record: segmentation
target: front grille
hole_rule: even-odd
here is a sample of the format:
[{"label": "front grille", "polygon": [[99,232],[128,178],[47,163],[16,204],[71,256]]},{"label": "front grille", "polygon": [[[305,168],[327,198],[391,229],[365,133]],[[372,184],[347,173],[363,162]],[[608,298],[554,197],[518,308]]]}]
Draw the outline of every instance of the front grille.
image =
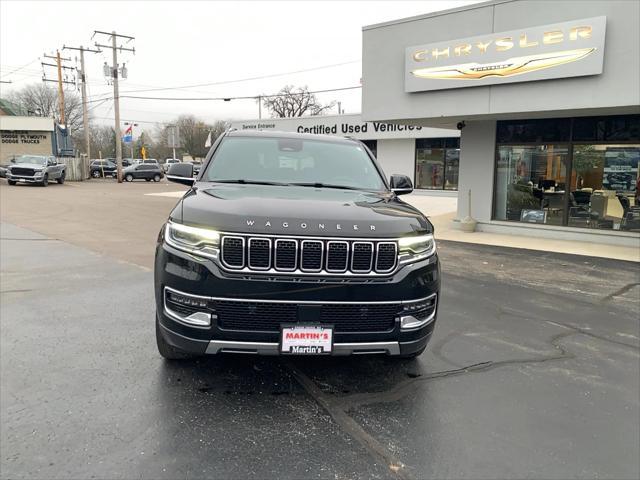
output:
[{"label": "front grille", "polygon": [[30,176],[34,176],[35,174],[34,169],[30,168],[15,167],[11,168],[11,175]]},{"label": "front grille", "polygon": [[295,272],[309,274],[329,274],[349,273],[358,275],[379,274],[389,274],[394,271],[397,265],[397,242],[376,240],[368,241],[347,239],[343,240],[335,239],[331,240],[289,237],[285,238],[276,238],[264,236],[254,237],[235,235],[222,235],[221,254],[222,264],[231,270],[274,272]]},{"label": "front grille", "polygon": [[[278,332],[282,324],[298,323],[298,304],[294,303],[262,302],[256,302],[225,300],[214,300],[214,306],[217,316],[218,326],[223,329],[250,331],[263,331]],[[333,325],[336,332],[383,332],[393,329],[402,307],[399,303],[379,304],[370,304],[362,303],[354,304],[327,303],[320,305],[320,323]]]}]

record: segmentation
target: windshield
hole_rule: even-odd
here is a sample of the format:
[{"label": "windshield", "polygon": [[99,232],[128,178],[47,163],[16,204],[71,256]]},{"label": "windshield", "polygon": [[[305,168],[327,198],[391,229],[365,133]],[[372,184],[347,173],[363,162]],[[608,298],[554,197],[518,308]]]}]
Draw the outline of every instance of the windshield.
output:
[{"label": "windshield", "polygon": [[14,163],[19,164],[30,164],[47,165],[47,157],[39,156],[27,155],[23,155],[16,158]]},{"label": "windshield", "polygon": [[322,186],[368,190],[383,190],[385,185],[375,165],[362,146],[355,142],[341,143],[293,138],[226,137],[216,151],[204,175],[203,180],[218,182],[297,184],[308,186]]}]

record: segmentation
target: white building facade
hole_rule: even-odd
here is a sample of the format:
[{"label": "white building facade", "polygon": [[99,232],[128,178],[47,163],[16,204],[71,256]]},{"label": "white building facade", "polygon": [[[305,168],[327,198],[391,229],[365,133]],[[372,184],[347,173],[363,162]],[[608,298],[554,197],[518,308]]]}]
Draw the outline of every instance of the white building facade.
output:
[{"label": "white building facade", "polygon": [[231,123],[231,127],[240,130],[266,130],[346,136],[358,139],[364,142],[374,154],[387,175],[396,174],[406,175],[413,179],[416,189],[426,194],[450,196],[455,196],[458,188],[459,142],[460,133],[457,129],[437,128],[418,125],[402,125],[385,122],[364,122],[359,114],[354,115],[320,116],[237,121]]},{"label": "white building facade", "polygon": [[[362,117],[366,121],[439,128],[462,127],[460,144],[458,220],[469,214],[478,221],[478,230],[634,246],[640,246],[640,208],[637,189],[640,152],[640,2],[607,0],[542,2],[529,0],[497,0],[363,28],[363,92]],[[470,213],[467,200],[470,190],[473,199]]]}]

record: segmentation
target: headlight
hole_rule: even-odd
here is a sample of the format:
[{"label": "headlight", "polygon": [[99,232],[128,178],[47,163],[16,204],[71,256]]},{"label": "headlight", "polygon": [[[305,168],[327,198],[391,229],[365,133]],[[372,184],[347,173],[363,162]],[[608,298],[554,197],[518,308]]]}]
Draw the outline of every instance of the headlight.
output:
[{"label": "headlight", "polygon": [[219,250],[220,234],[214,230],[190,226],[178,223],[168,222],[166,226],[165,235],[165,241],[170,245],[178,249],[197,255],[213,258],[217,258]]},{"label": "headlight", "polygon": [[401,264],[404,264],[422,260],[429,257],[435,253],[436,249],[436,245],[435,240],[432,234],[417,236],[405,237],[398,240],[399,252],[399,259]]}]

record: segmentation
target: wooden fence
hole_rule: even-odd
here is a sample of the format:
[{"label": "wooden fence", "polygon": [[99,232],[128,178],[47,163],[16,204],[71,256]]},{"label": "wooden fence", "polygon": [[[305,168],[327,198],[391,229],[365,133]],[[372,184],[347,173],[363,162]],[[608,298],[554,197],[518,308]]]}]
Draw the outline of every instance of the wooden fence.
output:
[{"label": "wooden fence", "polygon": [[83,181],[89,178],[90,169],[89,168],[90,160],[84,156],[78,157],[59,157],[57,162],[66,164],[66,180],[73,181]]}]

